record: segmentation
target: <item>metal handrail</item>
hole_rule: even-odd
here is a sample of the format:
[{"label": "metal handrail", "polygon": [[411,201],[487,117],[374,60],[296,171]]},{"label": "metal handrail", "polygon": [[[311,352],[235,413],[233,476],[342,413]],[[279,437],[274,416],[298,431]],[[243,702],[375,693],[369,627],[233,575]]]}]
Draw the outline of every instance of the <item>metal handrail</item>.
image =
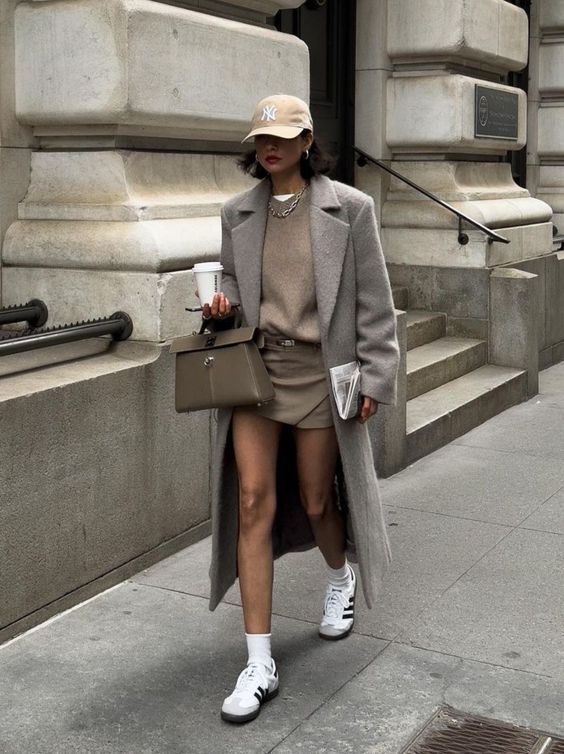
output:
[{"label": "metal handrail", "polygon": [[507,244],[509,244],[510,240],[496,233],[492,230],[454,207],[431,192],[415,183],[405,176],[399,173],[380,160],[376,159],[357,147],[354,147],[354,151],[358,154],[357,165],[362,168],[368,162],[372,163],[391,174],[414,189],[440,205],[452,213],[458,216],[459,220],[459,233],[458,240],[461,245],[466,245],[469,241],[469,237],[462,229],[462,221],[464,220],[487,235],[489,244],[495,241]]},{"label": "metal handrail", "polygon": [[48,315],[48,310],[46,304],[41,300],[37,299],[33,299],[24,304],[14,305],[0,309],[0,325],[7,325],[22,322],[27,322],[32,328],[40,327],[47,321]]},{"label": "metal handrail", "polygon": [[106,318],[70,325],[66,325],[28,334],[14,334],[0,339],[0,356],[18,353],[40,348],[72,342],[79,340],[107,335],[111,335],[114,340],[125,340],[131,335],[133,328],[132,320],[127,313],[119,311]]}]

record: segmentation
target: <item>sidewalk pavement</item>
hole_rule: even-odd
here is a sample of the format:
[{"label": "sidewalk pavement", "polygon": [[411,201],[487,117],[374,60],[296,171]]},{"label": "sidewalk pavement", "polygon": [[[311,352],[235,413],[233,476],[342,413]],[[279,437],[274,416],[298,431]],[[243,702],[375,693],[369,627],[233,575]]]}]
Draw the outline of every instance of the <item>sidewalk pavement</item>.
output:
[{"label": "sidewalk pavement", "polygon": [[214,613],[207,611],[209,540],[194,545],[0,648],[0,751],[4,754],[166,754],[242,752],[398,754],[441,704],[564,736],[564,363],[541,373],[541,394],[513,408],[381,484],[394,558],[379,604],[370,612],[360,603],[354,632],[345,642],[329,643],[317,639],[317,627],[324,590],[324,568],[318,551],[288,556],[276,564],[273,637],[281,681],[281,695],[265,706],[257,720],[239,728],[220,721],[219,709],[246,660],[238,589],[234,588]]}]

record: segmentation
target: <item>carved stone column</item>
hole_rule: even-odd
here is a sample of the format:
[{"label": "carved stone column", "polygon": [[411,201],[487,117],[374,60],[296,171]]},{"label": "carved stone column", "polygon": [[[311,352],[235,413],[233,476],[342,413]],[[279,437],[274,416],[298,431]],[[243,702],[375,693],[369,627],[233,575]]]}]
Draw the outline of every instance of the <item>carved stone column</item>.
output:
[{"label": "carved stone column", "polygon": [[[198,260],[218,257],[220,244],[219,206],[227,197],[249,185],[246,178],[236,170],[234,161],[257,99],[273,91],[286,91],[308,99],[309,63],[307,47],[298,39],[263,26],[247,24],[150,0],[51,0],[20,3],[16,10],[16,104],[18,121],[33,131],[38,143],[51,151],[34,152],[30,187],[5,240],[3,292],[8,303],[33,296],[45,297],[53,323],[103,315],[127,307],[134,318],[134,339],[162,341],[190,330],[185,307],[194,303],[192,278],[187,270]],[[247,5],[275,8],[285,3],[256,1]]]},{"label": "carved stone column", "polygon": [[535,6],[532,44],[534,48],[536,65],[531,69],[531,85],[536,96],[531,112],[532,135],[537,139],[531,139],[531,147],[529,161],[538,178],[537,196],[545,200],[554,210],[554,223],[559,233],[564,233],[564,7],[563,3],[540,0]]},{"label": "carved stone column", "polygon": [[[29,180],[31,147],[33,143],[33,136],[31,130],[17,122],[15,114],[14,12],[17,0],[5,0],[0,5],[0,249],[6,230],[17,216],[17,203],[25,194]],[[2,256],[0,251],[0,281],[2,274]],[[2,304],[2,297],[0,291],[0,307]]]},{"label": "carved stone column", "polygon": [[[385,31],[386,56],[380,53],[379,88],[373,80],[371,88],[374,134],[371,142],[365,137],[363,142],[381,157],[391,157],[393,167],[479,221],[499,230],[512,241],[510,245],[490,244],[482,232],[465,229],[470,241],[465,247],[458,242],[458,219],[399,181],[393,180],[382,209],[383,242],[388,261],[398,264],[427,265],[442,267],[491,267],[548,253],[551,248],[551,208],[514,183],[509,165],[498,162],[508,151],[522,148],[526,142],[527,103],[525,93],[500,83],[503,75],[526,66],[528,50],[527,14],[504,0],[398,0],[387,5],[387,20],[383,11],[372,29],[383,44]],[[509,101],[507,112],[500,114],[498,124],[493,123],[495,99]],[[479,129],[476,122],[476,109],[483,123]],[[369,30],[364,32],[367,41],[371,39]]]}]

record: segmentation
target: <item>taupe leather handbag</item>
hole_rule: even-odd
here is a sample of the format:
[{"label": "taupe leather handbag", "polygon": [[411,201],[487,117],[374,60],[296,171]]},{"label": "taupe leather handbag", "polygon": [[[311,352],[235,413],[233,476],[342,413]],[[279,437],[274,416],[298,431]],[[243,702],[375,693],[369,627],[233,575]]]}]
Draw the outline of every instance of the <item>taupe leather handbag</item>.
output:
[{"label": "taupe leather handbag", "polygon": [[178,413],[213,408],[231,407],[264,403],[274,398],[274,389],[258,348],[263,346],[263,336],[258,328],[248,326],[214,332],[201,332],[195,335],[178,338],[172,342],[170,352],[176,354],[175,408]]}]

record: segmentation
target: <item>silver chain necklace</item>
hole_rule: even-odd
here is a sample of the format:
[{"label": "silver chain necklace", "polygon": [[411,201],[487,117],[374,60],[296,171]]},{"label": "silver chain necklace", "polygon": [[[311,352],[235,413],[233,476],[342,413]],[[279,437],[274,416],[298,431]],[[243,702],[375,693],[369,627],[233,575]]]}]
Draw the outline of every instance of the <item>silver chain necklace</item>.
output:
[{"label": "silver chain necklace", "polygon": [[308,187],[309,184],[306,183],[299,192],[295,196],[294,200],[287,208],[282,211],[275,209],[272,202],[270,198],[268,204],[268,209],[271,214],[275,217],[280,219],[284,219],[294,211],[298,205],[301,198]]}]

